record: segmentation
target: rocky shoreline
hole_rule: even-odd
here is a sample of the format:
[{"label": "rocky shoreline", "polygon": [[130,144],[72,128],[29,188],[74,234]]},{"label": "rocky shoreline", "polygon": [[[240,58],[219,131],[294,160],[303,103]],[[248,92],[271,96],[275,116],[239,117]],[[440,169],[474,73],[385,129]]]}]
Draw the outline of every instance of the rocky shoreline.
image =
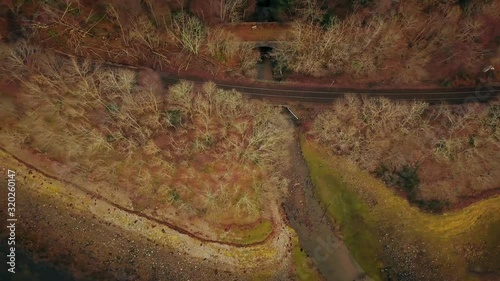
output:
[{"label": "rocky shoreline", "polygon": [[273,207],[273,215],[276,219],[273,233],[263,244],[240,247],[235,247],[214,242],[204,242],[166,227],[158,223],[117,208],[104,201],[93,198],[76,188],[47,178],[36,170],[30,169],[4,152],[0,152],[0,157],[5,167],[17,169],[19,184],[19,208],[21,213],[19,236],[24,243],[23,248],[53,263],[69,269],[81,280],[98,276],[100,280],[232,280],[250,280],[256,277],[263,277],[267,280],[290,280],[290,261],[291,235],[282,219],[277,206]]}]

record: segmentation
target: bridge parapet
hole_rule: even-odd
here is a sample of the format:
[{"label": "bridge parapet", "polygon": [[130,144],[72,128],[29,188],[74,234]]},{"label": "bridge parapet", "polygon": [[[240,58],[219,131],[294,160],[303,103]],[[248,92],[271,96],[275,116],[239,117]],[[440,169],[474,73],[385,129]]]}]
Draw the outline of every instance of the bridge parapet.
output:
[{"label": "bridge parapet", "polygon": [[279,41],[245,41],[244,43],[250,44],[255,46],[255,48],[265,47],[276,48],[279,46]]},{"label": "bridge parapet", "polygon": [[289,28],[290,28],[288,24],[281,24],[274,22],[263,23],[245,22],[246,23],[230,24],[222,25],[221,28],[226,31],[232,33],[239,38],[242,42],[250,42],[258,44],[260,46],[267,46],[263,43],[268,41],[271,45],[275,45],[279,40],[283,40],[288,32]]}]

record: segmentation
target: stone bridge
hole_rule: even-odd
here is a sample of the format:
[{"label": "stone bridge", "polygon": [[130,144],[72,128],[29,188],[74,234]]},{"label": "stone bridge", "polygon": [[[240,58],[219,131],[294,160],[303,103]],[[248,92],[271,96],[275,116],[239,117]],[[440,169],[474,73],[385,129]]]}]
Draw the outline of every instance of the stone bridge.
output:
[{"label": "stone bridge", "polygon": [[275,22],[243,22],[245,23],[230,24],[222,25],[221,28],[226,31],[232,33],[241,39],[243,42],[253,44],[256,48],[263,47],[269,47],[273,48],[277,47],[279,41],[284,39],[290,27],[289,24],[282,24]]},{"label": "stone bridge", "polygon": [[255,46],[255,48],[265,47],[269,47],[274,49],[275,48],[278,46],[279,42],[280,41],[245,41],[245,43],[251,44]]}]

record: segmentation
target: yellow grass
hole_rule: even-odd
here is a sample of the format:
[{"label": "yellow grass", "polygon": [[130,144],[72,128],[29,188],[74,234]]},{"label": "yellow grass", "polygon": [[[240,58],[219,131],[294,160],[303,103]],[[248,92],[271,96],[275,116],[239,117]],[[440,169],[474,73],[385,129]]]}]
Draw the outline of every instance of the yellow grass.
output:
[{"label": "yellow grass", "polygon": [[308,257],[306,253],[300,250],[299,238],[295,232],[291,227],[290,229],[293,235],[292,240],[292,254],[295,271],[296,278],[300,281],[314,281],[323,280],[321,276],[312,264],[312,259]]},{"label": "yellow grass", "polygon": [[[431,260],[438,273],[448,280],[479,280],[467,269],[478,268],[484,271],[498,271],[499,267],[496,262],[499,253],[498,246],[500,242],[500,196],[490,198],[469,206],[461,210],[440,215],[424,213],[408,204],[406,200],[396,195],[382,183],[344,158],[328,154],[326,149],[315,143],[302,141],[303,152],[309,167],[313,183],[320,198],[324,204],[329,205],[328,212],[331,218],[341,227],[346,243],[361,266],[376,280],[383,279],[380,268],[394,265],[399,260],[395,259],[389,261],[383,246],[389,246],[402,249],[416,247],[423,255],[420,260]],[[382,237],[382,233],[388,234],[389,239]],[[408,255],[405,251],[401,255]],[[426,270],[422,266],[419,270]]]},{"label": "yellow grass", "polygon": [[221,239],[220,240],[224,242],[235,243],[241,245],[247,245],[263,241],[271,234],[273,226],[271,220],[264,219],[256,225],[250,228],[241,227],[237,225],[232,227],[228,232],[220,235]]}]

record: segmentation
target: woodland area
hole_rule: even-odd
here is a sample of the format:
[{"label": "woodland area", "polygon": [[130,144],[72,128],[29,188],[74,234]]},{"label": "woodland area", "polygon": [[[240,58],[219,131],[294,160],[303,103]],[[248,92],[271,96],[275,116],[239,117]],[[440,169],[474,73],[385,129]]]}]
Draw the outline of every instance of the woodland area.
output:
[{"label": "woodland area", "polygon": [[[266,182],[267,173],[284,161],[279,146],[286,137],[278,125],[268,120],[279,120],[277,110],[258,102],[249,102],[239,95],[216,89],[213,83],[200,87],[186,81],[172,87],[164,99],[161,78],[153,71],[136,71],[113,68],[88,60],[66,60],[42,49],[48,47],[84,57],[163,69],[176,69],[179,74],[192,68],[215,75],[220,72],[254,76],[260,55],[254,47],[222,28],[221,24],[255,20],[258,2],[240,0],[202,1],[50,1],[5,1],[1,13],[7,16],[8,41],[19,41],[14,47],[3,46],[3,67],[6,78],[20,84],[23,94],[10,104],[2,103],[9,120],[21,119],[2,129],[3,139],[29,146],[62,162],[71,163],[97,181],[106,177],[115,184],[125,174],[136,176],[124,186],[131,190],[139,186],[132,202],[143,209],[153,193],[162,195],[153,200],[178,204],[190,215],[221,218],[220,202],[231,203],[239,217],[254,221],[259,217],[261,191],[272,185],[285,186],[279,175]],[[486,62],[496,65],[499,61],[499,1],[453,1],[449,0],[407,1],[283,1],[269,1],[269,18],[290,23],[290,28],[272,53],[275,74],[291,72],[320,77],[341,75],[373,81],[390,80],[397,84],[417,83],[441,76],[429,70],[444,68],[455,75],[440,81],[441,86],[460,85],[474,79],[469,73]],[[473,105],[431,107],[423,103],[403,103],[357,97],[348,95],[315,119],[311,133],[325,144],[332,146],[336,153],[347,155],[364,168],[376,174],[390,185],[401,188],[411,201],[431,210],[439,211],[458,202],[461,197],[480,194],[496,188],[500,179],[495,164],[498,160],[498,103]],[[200,172],[207,174],[211,188],[193,183]],[[198,160],[215,161],[213,165],[191,165]],[[133,161],[134,173],[127,170],[124,160]],[[235,182],[245,183],[230,192],[225,190]],[[217,178],[226,170],[223,183]],[[194,194],[191,187],[204,192]]]},{"label": "woodland area", "polygon": [[430,106],[423,102],[403,102],[393,101],[383,98],[371,98],[347,95],[343,99],[336,101],[332,107],[324,110],[315,117],[309,133],[337,154],[346,156],[365,170],[372,172],[389,185],[403,191],[412,203],[430,211],[439,212],[465,198],[498,189],[500,180],[500,171],[498,165],[500,161],[500,103],[498,99],[487,104],[442,105]]},{"label": "woodland area", "polygon": [[[267,7],[260,7],[262,1],[245,0],[183,1],[134,0],[122,1],[52,1],[7,1],[0,13],[4,15],[3,28],[10,29],[10,37],[16,36],[14,30],[20,30],[32,42],[73,54],[111,61],[146,66],[162,70],[224,79],[237,77],[255,80],[261,55],[255,46],[242,40],[242,33],[254,32],[246,28],[232,33],[223,27],[228,24],[236,24],[246,21],[277,21],[288,26],[287,31],[276,35],[277,45],[271,52],[274,76],[287,81],[302,80],[319,83],[317,79],[341,80],[352,85],[363,83],[371,86],[432,84],[444,87],[473,85],[485,79],[480,73],[485,65],[497,65],[500,61],[500,3],[494,0],[462,1],[452,0],[402,1],[380,0],[343,0],[331,1],[309,0],[278,0],[268,1]],[[272,28],[255,32],[263,35],[275,32]]]},{"label": "woodland area", "polygon": [[[134,193],[134,204],[143,208],[151,194],[162,193],[158,200],[182,205],[186,214],[221,218],[218,202],[230,202],[240,216],[256,221],[262,203],[259,198],[261,190],[269,190],[264,183],[271,165],[285,161],[278,146],[286,138],[278,125],[268,120],[279,120],[277,110],[258,102],[249,102],[239,95],[216,89],[212,83],[199,87],[185,81],[171,88],[167,98],[163,98],[161,80],[154,71],[135,71],[113,68],[88,60],[69,60],[70,64],[63,63],[64,59],[41,49],[49,48],[84,57],[139,66],[149,66],[158,70],[175,69],[178,75],[193,69],[199,74],[255,77],[259,51],[221,26],[256,19],[260,2],[237,0],[205,1],[49,1],[5,1],[1,13],[6,16],[7,41],[18,41],[16,48],[3,47],[5,73],[12,72],[8,78],[23,87],[20,105],[2,104],[7,108],[22,109],[11,116],[22,116],[22,120],[2,130],[3,136],[47,154],[62,162],[74,163],[98,181],[109,174],[116,184],[123,172],[121,163],[125,158],[134,163],[135,180],[130,181],[130,186],[145,186]],[[470,86],[484,63],[495,65],[499,63],[499,1],[410,0],[406,1],[282,1],[269,1],[267,9],[270,19],[289,23],[290,28],[271,53],[275,74],[293,73],[316,77],[346,76],[375,85],[382,81],[398,84],[416,84],[438,78],[441,86]],[[435,108],[423,103],[404,103],[349,96],[335,103],[333,111],[322,112],[313,123],[312,134],[340,154],[347,155],[364,168],[376,174],[390,185],[401,188],[412,202],[431,210],[439,211],[467,196],[483,194],[496,188],[500,178],[495,166],[498,161],[498,103],[460,106],[442,105]],[[200,171],[208,174],[213,188],[203,187],[191,182]],[[234,182],[243,182],[253,188],[238,186],[234,192],[218,192]],[[243,163],[224,175],[225,183],[221,184],[216,177],[234,163]],[[203,159],[216,162],[205,167],[189,164]],[[286,186],[278,176],[270,178],[269,185]],[[203,190],[203,197],[186,186]],[[158,182],[168,182],[167,187],[158,187]],[[63,129],[67,134],[57,135]]]},{"label": "woodland area", "polygon": [[201,86],[183,81],[165,90],[158,74],[149,70],[136,71],[111,67],[88,60],[68,59],[19,41],[16,46],[2,46],[2,78],[11,80],[19,89],[1,97],[0,144],[11,149],[30,149],[64,165],[64,176],[75,176],[98,185],[105,191],[118,186],[116,192],[127,195],[136,210],[153,211],[161,218],[171,213],[177,219],[200,218],[217,225],[254,223],[266,215],[266,201],[280,199],[286,192],[287,183],[282,174],[287,166],[287,151],[281,148],[291,135],[286,126],[282,126],[283,119],[279,108],[256,101],[249,101],[237,92],[220,90],[211,82]]},{"label": "woodland area", "polygon": [[500,1],[454,1],[438,0],[422,1],[418,0],[402,1],[353,1],[352,12],[341,18],[334,14],[335,6],[329,10],[320,7],[321,1],[307,0],[300,12],[300,16],[292,22],[289,35],[277,50],[278,66],[313,76],[347,75],[356,79],[369,79],[382,78],[396,84],[416,84],[444,74],[449,75],[441,81],[442,86],[451,86],[455,79],[462,83],[475,77],[470,75],[480,71],[481,63],[488,63],[496,65],[500,62],[499,39]]},{"label": "woodland area", "polygon": [[[265,60],[273,79],[294,85],[346,88],[392,87],[396,89],[427,87],[465,87],[498,81],[500,64],[500,0],[273,0],[267,1],[245,0],[109,0],[12,0],[0,2],[0,147],[7,154],[51,178],[82,192],[86,205],[82,209],[90,218],[98,201],[107,202],[99,214],[107,216],[113,205],[124,212],[164,226],[151,230],[194,256],[212,264],[206,269],[223,271],[214,260],[232,260],[231,269],[244,271],[248,260],[259,271],[261,262],[283,263],[285,269],[295,273],[307,269],[310,278],[318,273],[310,264],[318,234],[335,235],[347,244],[342,262],[359,263],[363,268],[355,269],[372,276],[393,275],[406,280],[455,280],[439,276],[464,276],[497,273],[498,196],[483,200],[469,209],[461,207],[498,193],[500,186],[500,100],[456,105],[407,102],[350,94],[329,104],[296,105],[315,116],[300,124],[300,145],[295,142],[292,124],[281,111],[283,106],[245,97],[239,92],[219,89],[214,82],[198,83],[183,80],[167,87],[169,79],[227,82],[243,85],[254,83]],[[254,38],[267,38],[273,45],[260,47],[240,34],[254,30]],[[115,220],[116,225],[146,230],[139,220]],[[410,207],[406,199],[414,206],[433,213],[462,209],[449,216],[435,216]],[[175,256],[169,256],[168,267],[178,265]],[[268,30],[258,22],[275,22]],[[496,66],[486,77],[484,66]],[[178,270],[195,272],[196,267],[182,267]],[[39,214],[35,208],[31,219],[38,222]],[[186,236],[192,245],[174,239]],[[48,222],[47,228],[66,234]],[[325,153],[325,147],[341,157]],[[43,169],[57,171],[52,176]]]},{"label": "woodland area", "polygon": [[[195,68],[202,68],[204,72],[214,74],[223,68],[227,71],[232,69],[239,73],[245,73],[255,68],[259,56],[258,51],[253,50],[253,46],[244,43],[232,34],[225,32],[216,26],[208,26],[198,17],[182,7],[162,1],[57,1],[14,1],[9,5],[3,5],[6,18],[4,28],[10,29],[2,33],[8,33],[7,39],[14,41],[20,37],[25,37],[33,44],[56,49],[72,54],[103,60],[150,67],[160,69],[166,68],[178,71]],[[171,9],[177,7],[176,11]]]},{"label": "woodland area", "polygon": [[[83,190],[90,211],[99,200],[165,226],[159,238],[170,237],[164,229],[192,238],[196,254],[211,263],[218,258],[234,259],[235,248],[244,256],[234,264],[244,268],[249,253],[258,271],[260,262],[272,257],[266,239],[281,253],[276,262],[288,263],[289,254],[294,256],[293,273],[309,268],[311,276],[318,274],[310,265],[317,228],[346,242],[345,261],[355,260],[369,276],[393,275],[406,280],[435,280],[442,269],[449,276],[498,273],[496,262],[498,214],[495,196],[500,189],[500,99],[482,103],[444,104],[390,100],[349,94],[328,104],[292,104],[312,115],[299,125],[300,142],[295,144],[293,123],[281,112],[283,106],[249,98],[237,92],[219,88],[212,82],[198,83],[182,80],[166,88],[171,78],[244,85],[253,84],[265,59],[275,80],[325,87],[386,87],[400,88],[485,86],[499,78],[500,60],[500,1],[492,0],[269,0],[168,0],[95,0],[0,1],[0,148],[23,163],[44,173],[45,168],[57,167],[56,175],[51,178]],[[272,46],[259,47],[239,34],[255,28],[255,35],[273,39],[278,25],[281,29]],[[275,29],[259,29],[256,22],[275,22]],[[464,212],[437,217],[425,212],[438,213],[459,209]],[[217,243],[224,252],[205,252]],[[490,64],[496,67],[486,75],[481,69]],[[469,209],[461,207],[488,197]],[[290,200],[291,212],[283,208]],[[289,223],[295,218],[298,228]],[[458,263],[461,275],[454,272]],[[293,231],[294,240],[286,240]]]}]

